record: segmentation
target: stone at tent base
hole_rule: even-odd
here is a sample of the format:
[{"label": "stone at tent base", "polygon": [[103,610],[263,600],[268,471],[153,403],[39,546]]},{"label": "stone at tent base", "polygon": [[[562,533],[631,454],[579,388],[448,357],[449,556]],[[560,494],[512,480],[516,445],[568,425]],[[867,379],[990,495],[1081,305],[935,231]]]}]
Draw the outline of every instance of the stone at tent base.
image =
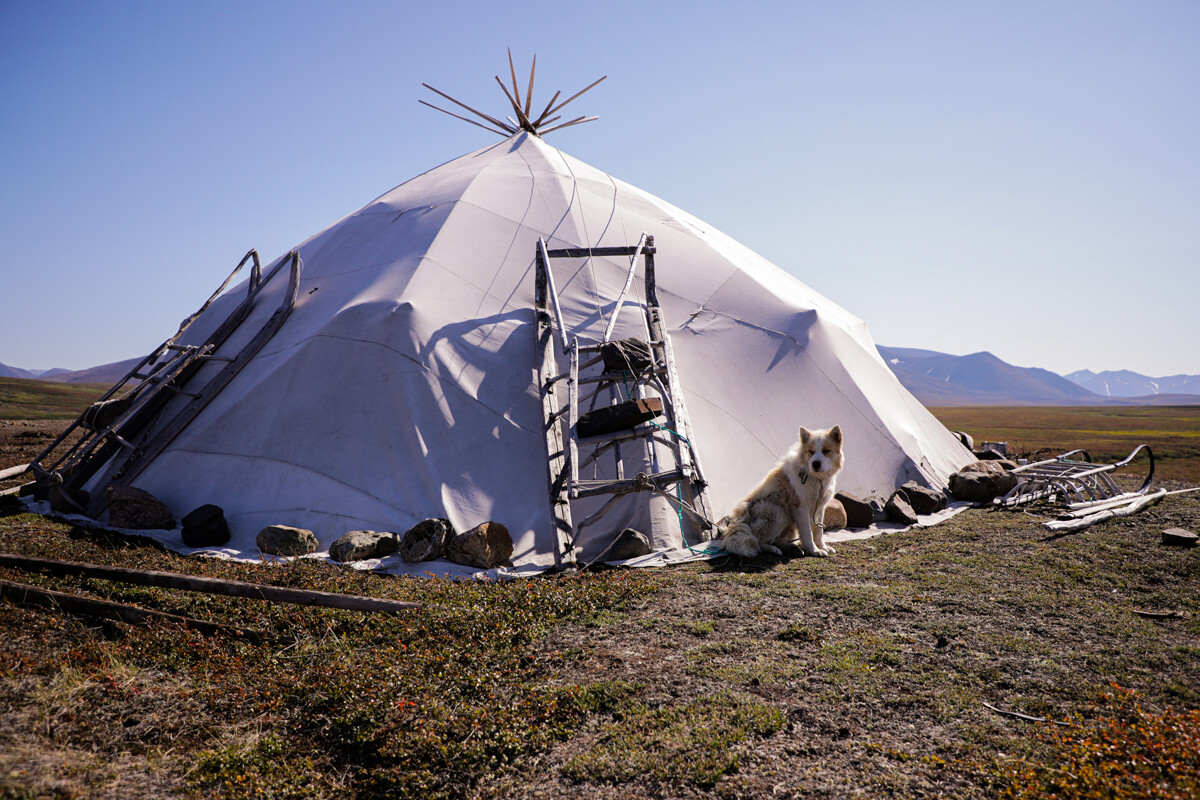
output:
[{"label": "stone at tent base", "polygon": [[824,511],[823,522],[825,530],[837,530],[847,527],[847,513],[841,501],[834,497],[829,503]]},{"label": "stone at tent base", "polygon": [[854,495],[844,492],[838,492],[834,498],[842,505],[846,518],[845,526],[853,529],[870,527],[875,522],[874,511],[870,503]]},{"label": "stone at tent base", "polygon": [[413,563],[432,560],[441,557],[447,542],[456,535],[452,524],[446,518],[432,518],[421,521],[411,528],[401,537],[398,547],[398,553],[407,562]]},{"label": "stone at tent base", "polygon": [[932,514],[942,510],[946,507],[947,499],[943,493],[920,485],[913,481],[909,481],[900,487],[914,512],[920,515]]},{"label": "stone at tent base", "polygon": [[222,508],[214,504],[204,504],[182,517],[182,539],[185,545],[198,548],[224,545],[230,540],[231,535],[227,522],[224,517]]},{"label": "stone at tent base", "polygon": [[918,521],[916,514],[906,499],[905,495],[901,491],[897,490],[888,501],[885,507],[885,513],[890,521],[897,522],[908,525],[916,524]]},{"label": "stone at tent base", "polygon": [[1192,547],[1196,546],[1199,537],[1195,533],[1179,528],[1166,529],[1162,533],[1162,544],[1167,545],[1187,547]]},{"label": "stone at tent base", "polygon": [[314,533],[309,530],[283,525],[270,525],[260,531],[256,538],[256,543],[259,550],[269,554],[281,556],[296,556],[305,555],[316,551],[318,547],[318,542]]},{"label": "stone at tent base", "polygon": [[632,528],[627,528],[620,533],[609,552],[608,560],[621,561],[648,555],[651,551],[650,541],[646,535]]},{"label": "stone at tent base", "polygon": [[366,530],[358,530],[346,533],[332,544],[329,549],[330,556],[333,560],[345,563],[383,557],[396,551],[400,541],[395,533]]},{"label": "stone at tent base", "polygon": [[989,503],[998,496],[1003,496],[1013,489],[1019,482],[1000,461],[976,461],[950,476],[949,493],[960,500],[981,503]]},{"label": "stone at tent base", "polygon": [[132,486],[111,486],[106,489],[109,509],[109,525],[118,528],[142,530],[169,530],[175,528],[176,522],[168,507],[148,492]]},{"label": "stone at tent base", "polygon": [[499,523],[489,521],[450,539],[443,552],[443,557],[456,564],[483,569],[491,569],[506,563],[512,554],[514,544],[506,527]]}]

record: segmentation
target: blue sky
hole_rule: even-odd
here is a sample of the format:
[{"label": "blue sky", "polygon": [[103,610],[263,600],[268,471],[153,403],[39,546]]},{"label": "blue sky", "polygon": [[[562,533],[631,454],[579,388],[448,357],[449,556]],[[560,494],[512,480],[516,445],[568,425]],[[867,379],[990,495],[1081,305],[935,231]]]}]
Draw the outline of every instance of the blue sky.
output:
[{"label": "blue sky", "polygon": [[547,136],[550,144],[669,201],[732,235],[865,320],[878,343],[963,354],[987,349],[1009,362],[1061,372],[1128,368],[1154,376],[1200,371],[1200,2],[1176,2],[624,2],[593,3],[137,1],[0,0],[0,363],[29,369],[80,368],[146,354],[203,301],[251,246],[270,259],[414,175],[491,142],[493,135],[422,106],[424,81],[478,108],[503,114],[506,103],[492,76],[506,73],[510,46],[522,77],[537,54],[535,101],[609,77],[568,109],[602,119]]}]

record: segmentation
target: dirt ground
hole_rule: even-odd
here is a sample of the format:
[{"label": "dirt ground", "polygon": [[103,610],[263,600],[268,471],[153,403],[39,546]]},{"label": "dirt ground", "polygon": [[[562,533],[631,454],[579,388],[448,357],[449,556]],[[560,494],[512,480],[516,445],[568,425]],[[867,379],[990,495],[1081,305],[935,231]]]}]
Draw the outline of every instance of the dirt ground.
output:
[{"label": "dirt ground", "polygon": [[[29,462],[38,456],[71,423],[63,420],[0,420],[0,471]],[[0,481],[0,491],[28,482],[31,478],[27,475]]]}]

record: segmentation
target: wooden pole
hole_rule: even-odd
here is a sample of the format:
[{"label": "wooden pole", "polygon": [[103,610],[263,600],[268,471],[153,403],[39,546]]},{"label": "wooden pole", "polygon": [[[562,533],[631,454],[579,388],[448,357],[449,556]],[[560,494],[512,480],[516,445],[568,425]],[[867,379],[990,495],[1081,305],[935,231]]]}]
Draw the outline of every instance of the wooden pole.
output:
[{"label": "wooden pole", "polygon": [[260,631],[204,621],[184,616],[146,609],[138,606],[97,599],[0,580],[0,595],[18,604],[57,608],[67,612],[120,621],[132,624],[144,624],[154,617],[181,624],[206,633],[227,632],[254,642],[265,641],[268,637]]},{"label": "wooden pole", "polygon": [[310,606],[320,606],[360,611],[393,613],[420,608],[420,603],[391,600],[310,590],[305,590],[164,572],[138,570],[0,553],[0,565],[32,572],[46,572],[57,575],[77,575],[134,584],[288,603]]}]

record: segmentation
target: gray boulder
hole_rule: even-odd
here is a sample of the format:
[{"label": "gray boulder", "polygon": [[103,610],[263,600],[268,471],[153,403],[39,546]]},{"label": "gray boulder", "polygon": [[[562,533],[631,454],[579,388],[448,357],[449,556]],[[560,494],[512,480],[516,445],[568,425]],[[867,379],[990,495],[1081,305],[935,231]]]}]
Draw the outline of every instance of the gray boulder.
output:
[{"label": "gray boulder", "polygon": [[442,556],[445,546],[456,534],[449,520],[442,518],[433,518],[424,520],[406,531],[399,541],[398,552],[406,562],[414,563],[436,559]]},{"label": "gray boulder", "polygon": [[980,460],[951,475],[949,483],[949,492],[957,499],[980,503],[990,503],[996,497],[1005,495],[1015,487],[1019,481],[1000,461],[990,460]]},{"label": "gray boulder", "polygon": [[844,492],[838,492],[834,497],[842,506],[846,518],[845,527],[852,528],[869,528],[875,521],[874,511],[870,503],[854,495]]},{"label": "gray boulder", "polygon": [[621,561],[648,555],[651,551],[651,545],[647,536],[639,531],[628,527],[620,533],[609,552],[609,560]]},{"label": "gray boulder", "polygon": [[505,526],[499,523],[488,521],[451,539],[444,548],[443,557],[454,563],[482,569],[490,569],[506,563],[512,555],[513,543],[509,532]]},{"label": "gray boulder", "polygon": [[903,492],[896,490],[885,505],[885,513],[888,520],[908,525],[914,524],[918,522],[916,514],[907,500]]},{"label": "gray boulder", "polygon": [[847,527],[847,513],[841,501],[834,497],[829,503],[824,511],[823,522],[825,530],[838,530]]},{"label": "gray boulder", "polygon": [[205,504],[188,513],[182,520],[182,539],[185,545],[196,548],[222,546],[230,540],[231,533],[221,507],[214,504]]},{"label": "gray boulder", "polygon": [[400,544],[396,534],[391,532],[379,532],[367,530],[357,530],[346,533],[330,546],[329,553],[332,559],[341,562],[351,562],[383,557],[395,552]]},{"label": "gray boulder", "polygon": [[920,485],[913,481],[908,481],[900,487],[913,510],[920,515],[931,514],[944,509],[947,503],[947,498],[942,492]]},{"label": "gray boulder", "polygon": [[130,529],[148,530],[159,529],[169,530],[176,528],[176,522],[168,507],[148,492],[132,486],[110,486],[107,490],[109,513],[109,523],[112,527]]},{"label": "gray boulder", "polygon": [[314,552],[318,549],[318,542],[314,533],[309,530],[283,525],[271,525],[260,531],[256,538],[256,543],[259,550],[269,554],[281,556],[297,556],[304,555]]}]

